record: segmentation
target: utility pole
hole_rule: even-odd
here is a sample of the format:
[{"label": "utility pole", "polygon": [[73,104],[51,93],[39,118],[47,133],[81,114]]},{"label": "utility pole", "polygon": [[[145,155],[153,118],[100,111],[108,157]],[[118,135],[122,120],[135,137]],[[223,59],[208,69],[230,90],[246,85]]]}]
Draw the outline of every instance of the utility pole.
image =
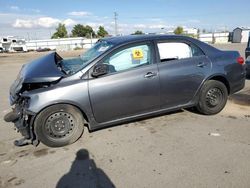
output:
[{"label": "utility pole", "polygon": [[27,31],[28,41],[30,41],[29,31],[28,33]]},{"label": "utility pole", "polygon": [[114,12],[114,16],[115,26],[115,36],[118,36],[118,27],[117,22],[118,16],[117,12]]}]

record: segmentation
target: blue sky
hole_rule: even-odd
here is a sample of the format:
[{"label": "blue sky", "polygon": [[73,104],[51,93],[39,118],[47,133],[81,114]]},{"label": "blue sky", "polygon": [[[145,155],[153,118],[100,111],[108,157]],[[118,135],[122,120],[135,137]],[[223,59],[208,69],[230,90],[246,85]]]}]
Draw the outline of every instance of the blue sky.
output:
[{"label": "blue sky", "polygon": [[166,30],[171,30],[177,26],[192,27],[214,31],[222,30],[226,29],[231,30],[236,27],[241,26],[250,26],[250,13],[249,9],[250,5],[250,0],[240,0],[236,1],[230,0],[191,1],[177,0],[156,0],[152,1],[146,0],[142,1],[128,0],[112,0],[108,1],[94,0],[43,0],[39,1],[33,0],[0,0],[0,36],[12,35],[16,35],[28,38],[48,38],[55,30],[55,28],[60,21],[67,26],[69,32],[75,24],[79,23],[92,26],[96,30],[100,25],[104,26],[112,35],[114,32],[114,12],[118,12],[118,23],[119,33],[124,34],[129,34],[137,30],[141,30],[145,32],[161,32],[163,27]]}]

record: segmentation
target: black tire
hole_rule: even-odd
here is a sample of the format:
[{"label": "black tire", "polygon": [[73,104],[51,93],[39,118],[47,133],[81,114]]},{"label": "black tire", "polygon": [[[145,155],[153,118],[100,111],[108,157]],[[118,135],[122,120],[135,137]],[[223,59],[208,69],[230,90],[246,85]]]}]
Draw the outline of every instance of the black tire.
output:
[{"label": "black tire", "polygon": [[60,147],[65,146],[71,144],[75,142],[80,138],[83,133],[85,121],[80,110],[73,106],[65,104],[57,104],[59,105],[54,105],[47,108],[40,112],[37,116],[34,122],[34,130],[39,140],[44,144],[50,147]]},{"label": "black tire", "polygon": [[225,107],[227,100],[228,96],[228,92],[226,87],[224,83],[214,80],[208,80],[203,86],[201,90],[197,107],[196,107],[199,112],[206,115],[213,115],[219,113]]}]

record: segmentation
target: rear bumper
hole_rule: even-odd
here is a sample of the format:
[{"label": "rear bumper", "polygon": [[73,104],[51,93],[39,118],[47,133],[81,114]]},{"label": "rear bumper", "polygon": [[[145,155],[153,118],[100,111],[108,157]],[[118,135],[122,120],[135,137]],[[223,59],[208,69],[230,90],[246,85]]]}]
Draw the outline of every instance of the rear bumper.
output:
[{"label": "rear bumper", "polygon": [[230,87],[230,95],[235,93],[241,90],[245,87],[246,73],[245,69],[244,67],[244,72],[242,72],[240,76],[236,77],[238,78],[233,81],[235,82],[231,82]]}]

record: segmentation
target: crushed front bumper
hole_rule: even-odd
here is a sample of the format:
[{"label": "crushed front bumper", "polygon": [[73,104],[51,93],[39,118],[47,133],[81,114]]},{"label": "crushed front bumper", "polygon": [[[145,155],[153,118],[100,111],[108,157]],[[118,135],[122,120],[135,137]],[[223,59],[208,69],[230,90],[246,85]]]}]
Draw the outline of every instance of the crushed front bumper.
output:
[{"label": "crushed front bumper", "polygon": [[40,143],[39,142],[34,132],[33,124],[34,122],[35,114],[27,110],[28,103],[28,99],[24,99],[19,102],[17,102],[12,112],[9,112],[9,113],[5,115],[4,120],[7,122],[13,122],[18,133],[19,131],[23,137],[22,139],[18,140],[17,140],[13,143],[17,146],[22,146],[30,144],[36,146]]}]

